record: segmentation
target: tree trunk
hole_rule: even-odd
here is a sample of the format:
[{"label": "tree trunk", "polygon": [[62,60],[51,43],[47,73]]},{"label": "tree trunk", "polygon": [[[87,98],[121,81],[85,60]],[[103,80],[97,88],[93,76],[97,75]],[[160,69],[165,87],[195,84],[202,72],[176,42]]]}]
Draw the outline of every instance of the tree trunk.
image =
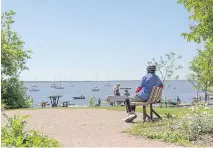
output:
[{"label": "tree trunk", "polygon": [[205,89],[205,103],[207,103],[207,91]]},{"label": "tree trunk", "polygon": [[196,103],[200,102],[199,101],[199,91],[197,91],[197,94]]}]

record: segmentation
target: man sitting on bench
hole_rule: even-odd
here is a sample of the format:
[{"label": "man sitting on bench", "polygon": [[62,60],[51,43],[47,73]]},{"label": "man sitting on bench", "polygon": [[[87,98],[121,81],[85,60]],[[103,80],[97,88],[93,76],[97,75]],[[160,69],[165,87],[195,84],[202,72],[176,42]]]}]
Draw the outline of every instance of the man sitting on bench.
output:
[{"label": "man sitting on bench", "polygon": [[163,83],[162,82],[159,78],[155,73],[156,69],[156,66],[151,64],[148,66],[147,67],[147,75],[144,76],[141,81],[139,86],[136,91],[136,94],[134,98],[129,98],[125,100],[126,110],[128,114],[128,117],[123,120],[127,122],[132,122],[136,117],[137,119],[137,115],[135,114],[135,110],[136,106],[133,106],[129,103],[132,102],[145,102],[149,100],[149,97],[151,93],[153,85],[154,86],[163,87]]}]

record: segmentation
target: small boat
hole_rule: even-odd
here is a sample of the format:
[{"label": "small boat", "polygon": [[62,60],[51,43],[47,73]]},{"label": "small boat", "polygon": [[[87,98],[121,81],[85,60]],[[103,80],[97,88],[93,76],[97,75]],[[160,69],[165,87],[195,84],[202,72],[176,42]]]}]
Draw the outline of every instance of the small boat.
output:
[{"label": "small boat", "polygon": [[29,91],[34,92],[40,91],[41,90],[36,88],[32,88],[30,89],[29,90]]},{"label": "small boat", "polygon": [[36,85],[32,85],[29,87],[35,88],[39,86]]},{"label": "small boat", "polygon": [[56,86],[58,85],[52,85],[49,87],[54,88],[58,87]]},{"label": "small boat", "polygon": [[77,99],[85,99],[85,96],[81,95],[80,97],[72,97],[76,100]]},{"label": "small boat", "polygon": [[60,85],[58,86],[53,87],[56,89],[64,89],[64,87]]},{"label": "small boat", "polygon": [[100,90],[97,86],[92,89],[91,90],[95,92]]}]

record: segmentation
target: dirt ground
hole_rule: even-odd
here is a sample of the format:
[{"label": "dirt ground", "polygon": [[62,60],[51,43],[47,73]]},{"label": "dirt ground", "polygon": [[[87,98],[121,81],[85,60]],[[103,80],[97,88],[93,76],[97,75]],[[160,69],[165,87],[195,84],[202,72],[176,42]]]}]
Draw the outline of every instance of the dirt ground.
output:
[{"label": "dirt ground", "polygon": [[[132,126],[133,123],[125,123],[122,119],[126,117],[126,112],[122,111],[116,111],[106,110],[98,109],[100,110],[92,109],[42,109],[38,110],[26,110],[6,111],[6,113],[9,117],[15,114],[26,115],[31,115],[27,120],[29,127],[48,135],[48,136],[56,139],[65,147],[127,147],[167,147],[172,145],[158,141],[141,138],[130,136],[128,134],[122,133],[122,130],[126,129]],[[5,119],[2,116],[2,122],[3,124]],[[141,118],[139,115],[138,120]]]}]

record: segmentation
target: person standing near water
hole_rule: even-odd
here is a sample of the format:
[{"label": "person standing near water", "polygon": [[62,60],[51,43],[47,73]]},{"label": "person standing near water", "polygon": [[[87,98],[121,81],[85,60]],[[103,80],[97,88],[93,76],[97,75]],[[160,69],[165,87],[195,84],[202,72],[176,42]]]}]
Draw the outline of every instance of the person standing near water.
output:
[{"label": "person standing near water", "polygon": [[178,106],[181,102],[180,98],[179,97],[179,96],[176,97],[177,103]]},{"label": "person standing near water", "polygon": [[125,96],[129,97],[130,95],[130,94],[126,88],[124,95]]},{"label": "person standing near water", "polygon": [[120,91],[119,90],[120,84],[118,82],[115,87],[114,85],[113,91],[115,96],[120,96]]},{"label": "person standing near water", "polygon": [[101,99],[99,97],[98,101],[98,105],[100,108],[101,104]]},{"label": "person standing near water", "polygon": [[[116,86],[113,87],[113,94],[116,96],[120,96],[120,91],[119,90],[120,84],[118,83],[117,82]],[[114,106],[114,103],[112,102],[109,104],[112,106]]]}]

